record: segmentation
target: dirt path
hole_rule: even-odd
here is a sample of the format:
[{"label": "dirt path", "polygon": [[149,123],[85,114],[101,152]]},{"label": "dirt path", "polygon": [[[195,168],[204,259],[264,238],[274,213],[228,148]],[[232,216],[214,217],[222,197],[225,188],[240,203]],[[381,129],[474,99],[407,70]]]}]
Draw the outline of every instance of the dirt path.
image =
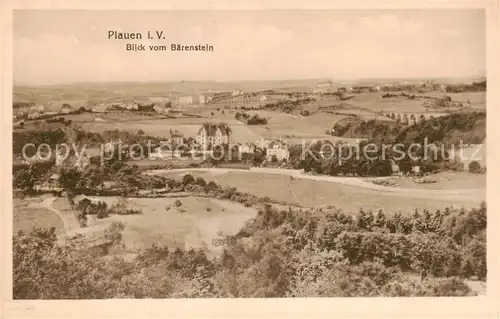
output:
[{"label": "dirt path", "polygon": [[56,213],[62,221],[64,226],[64,232],[67,234],[72,231],[76,229],[79,229],[80,227],[77,221],[72,213],[68,212],[62,212],[56,209],[52,206],[53,202],[58,198],[54,197],[48,197],[50,198],[45,199],[40,205]]}]

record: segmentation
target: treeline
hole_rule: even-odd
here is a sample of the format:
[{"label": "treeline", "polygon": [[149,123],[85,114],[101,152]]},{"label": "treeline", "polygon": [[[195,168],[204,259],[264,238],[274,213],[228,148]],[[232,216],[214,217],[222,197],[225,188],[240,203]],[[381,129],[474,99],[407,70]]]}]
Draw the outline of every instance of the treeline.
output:
[{"label": "treeline", "polygon": [[447,145],[459,145],[461,141],[464,144],[482,144],[486,136],[486,112],[468,112],[466,113],[455,113],[448,115],[434,118],[420,122],[401,131],[395,140],[397,143],[414,141],[421,144],[426,138],[431,143],[441,143]]},{"label": "treeline", "polygon": [[[48,144],[53,150],[57,146],[55,145],[65,143],[68,141],[67,134],[65,130],[61,128],[55,130],[47,129],[39,131],[32,130],[18,131],[13,131],[13,155],[21,155],[24,146],[30,143],[34,144],[36,148],[37,147],[42,144]],[[26,152],[28,156],[32,156],[34,153],[33,148],[26,148]]]},{"label": "treeline", "polygon": [[[58,144],[69,143],[74,143],[79,149],[85,145],[87,148],[93,146],[101,146],[106,142],[120,141],[122,146],[135,144],[144,145],[143,149],[147,149],[148,142],[151,142],[152,147],[160,145],[160,142],[168,140],[167,138],[147,135],[141,129],[134,133],[126,131],[121,131],[117,129],[113,130],[108,130],[98,133],[85,130],[79,126],[71,126],[71,122],[60,118],[49,123],[62,123],[67,126],[63,128],[48,128],[41,130],[21,130],[13,132],[13,151],[14,155],[21,155],[23,147],[29,143],[35,144],[35,149],[42,144],[48,144],[53,152]],[[32,151],[33,147],[26,150]]]},{"label": "treeline", "polygon": [[[385,214],[381,212],[360,212],[357,218],[331,207],[315,210],[277,210],[267,206],[237,234],[226,239],[223,253],[219,258],[209,259],[203,251],[172,249],[156,245],[139,253],[133,260],[126,260],[121,257],[103,258],[93,250],[75,245],[60,246],[56,241],[55,231],[37,229],[27,234],[21,232],[13,237],[13,285],[14,299],[91,299],[116,298],[279,297],[441,296],[466,296],[475,294],[462,280],[486,280],[486,207],[483,203],[477,210],[449,209],[433,212],[425,211],[406,214]],[[114,237],[118,250],[121,237],[118,232]]]},{"label": "treeline", "polygon": [[460,93],[463,92],[479,92],[486,91],[487,87],[487,82],[488,81],[484,80],[482,81],[478,81],[471,84],[460,84],[446,85],[446,92]]},{"label": "treeline", "polygon": [[127,108],[127,106],[119,104],[115,104],[111,105],[111,110],[123,111],[128,110],[126,111],[137,112],[150,112],[148,113],[157,112],[154,106],[160,106],[163,108],[171,108],[173,102],[169,101],[164,103],[163,104],[163,105],[156,103],[144,104],[138,103],[136,108]]},{"label": "treeline", "polygon": [[[38,139],[26,140],[36,145],[44,141],[52,147],[52,157],[43,161],[34,161],[30,163],[13,163],[13,189],[21,191],[24,195],[34,194],[35,186],[43,184],[51,174],[58,174],[57,186],[63,189],[103,189],[105,181],[112,181],[123,187],[123,192],[137,189],[147,189],[158,183],[158,177],[151,177],[142,175],[138,165],[130,165],[131,156],[140,155],[133,152],[126,147],[126,143],[121,147],[114,147],[104,152],[105,157],[97,156],[90,157],[89,163],[84,167],[76,166],[77,160],[73,148],[63,162],[55,166],[55,148],[58,143],[67,143],[69,138],[62,129],[59,134],[37,134],[32,135]],[[147,151],[147,143],[150,137],[123,132],[109,131],[107,137],[120,136],[126,141],[134,141],[138,144],[142,143],[144,156],[148,156]],[[77,145],[87,144],[82,141],[95,143],[99,142],[104,143],[102,135],[77,129],[73,134],[72,141],[77,140]],[[24,138],[31,136],[31,134],[26,134]]]},{"label": "treeline", "polygon": [[76,212],[76,218],[81,228],[82,227],[87,227],[88,215],[95,215],[99,219],[107,218],[111,215],[130,215],[141,214],[142,212],[141,210],[128,208],[126,204],[122,201],[119,202],[108,207],[107,203],[99,200],[96,204],[87,198],[84,198],[77,203],[79,204],[74,204],[73,198],[71,201]]},{"label": "treeline", "polygon": [[268,123],[267,119],[263,117],[261,117],[257,114],[251,115],[247,113],[242,113],[238,112],[234,115],[236,119],[245,123],[248,125],[264,125]]},{"label": "treeline", "polygon": [[438,145],[434,148],[412,148],[410,143],[395,145],[387,145],[378,141],[361,141],[358,145],[344,144],[340,142],[334,143],[326,140],[317,142],[306,146],[305,150],[302,145],[296,145],[288,149],[291,153],[287,163],[294,169],[303,169],[307,172],[335,176],[390,176],[393,172],[393,165],[397,164],[400,172],[411,173],[414,166],[419,166],[421,173],[432,173],[444,169],[454,170],[459,168],[460,164],[448,160],[450,155]]},{"label": "treeline", "polygon": [[408,127],[400,123],[394,122],[370,120],[366,121],[356,117],[345,121],[340,121],[333,126],[335,136],[350,138],[366,138],[380,141],[386,143],[391,143],[399,135],[401,131]]},{"label": "treeline", "polygon": [[299,106],[303,104],[305,104],[316,101],[316,99],[308,97],[306,98],[299,99],[293,100],[280,100],[272,103],[268,103],[266,104],[261,108],[266,109],[267,109],[275,111],[279,111],[287,113],[290,113]]}]

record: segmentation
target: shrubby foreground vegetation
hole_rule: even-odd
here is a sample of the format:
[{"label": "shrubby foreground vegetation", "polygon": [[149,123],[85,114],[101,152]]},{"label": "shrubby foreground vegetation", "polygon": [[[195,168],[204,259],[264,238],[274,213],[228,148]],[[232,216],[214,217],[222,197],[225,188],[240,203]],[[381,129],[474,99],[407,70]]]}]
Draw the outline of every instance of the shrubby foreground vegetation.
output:
[{"label": "shrubby foreground vegetation", "polygon": [[75,239],[63,245],[57,243],[55,229],[36,229],[29,233],[20,233],[13,237],[14,299],[143,298],[222,297],[279,297],[404,296],[465,296],[474,295],[463,279],[486,280],[486,207],[483,203],[478,209],[466,210],[449,209],[434,212],[424,211],[407,215],[366,212],[359,212],[356,218],[330,207],[313,210],[277,210],[268,205],[235,235],[228,238],[224,251],[219,258],[209,259],[202,250],[172,250],[167,247],[154,246],[141,252],[131,260],[120,256],[120,227],[116,227],[113,234],[115,253],[105,256],[90,248],[85,248]]}]

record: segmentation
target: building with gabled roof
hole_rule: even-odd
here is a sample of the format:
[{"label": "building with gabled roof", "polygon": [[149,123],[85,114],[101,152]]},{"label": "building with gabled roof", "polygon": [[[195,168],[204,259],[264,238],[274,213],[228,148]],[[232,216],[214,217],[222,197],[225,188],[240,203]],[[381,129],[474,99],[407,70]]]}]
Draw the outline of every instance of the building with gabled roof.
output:
[{"label": "building with gabled roof", "polygon": [[206,150],[216,145],[230,144],[231,129],[227,124],[223,123],[216,124],[214,123],[204,123],[198,131],[196,139],[202,150]]}]

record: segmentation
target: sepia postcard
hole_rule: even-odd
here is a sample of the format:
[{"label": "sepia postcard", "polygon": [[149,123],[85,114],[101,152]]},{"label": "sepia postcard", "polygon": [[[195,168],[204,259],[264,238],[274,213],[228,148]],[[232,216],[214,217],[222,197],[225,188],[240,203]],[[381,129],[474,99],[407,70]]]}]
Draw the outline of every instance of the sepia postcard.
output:
[{"label": "sepia postcard", "polygon": [[138,317],[312,318],[317,317],[498,317],[499,218],[497,153],[498,79],[499,2],[495,1],[310,3],[220,2],[122,3],[18,1],[1,5],[1,25],[2,173],[2,318]]}]

